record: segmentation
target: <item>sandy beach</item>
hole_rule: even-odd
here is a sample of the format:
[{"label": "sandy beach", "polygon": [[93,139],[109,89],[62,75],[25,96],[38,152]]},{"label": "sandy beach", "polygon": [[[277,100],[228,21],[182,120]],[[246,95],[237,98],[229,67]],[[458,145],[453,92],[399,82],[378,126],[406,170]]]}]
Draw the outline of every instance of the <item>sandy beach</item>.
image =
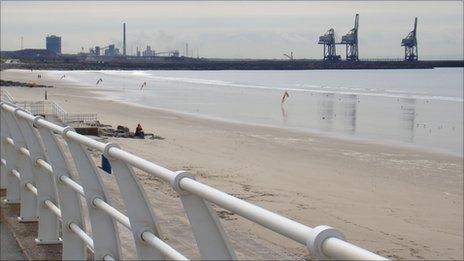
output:
[{"label": "sandy beach", "polygon": [[[463,157],[391,145],[326,137],[302,132],[218,121],[106,100],[94,93],[95,86],[83,88],[65,80],[33,79],[36,83],[56,86],[47,90],[49,100],[53,100],[69,112],[97,113],[100,122],[114,126],[123,125],[133,129],[140,122],[145,131],[161,136],[165,140],[110,138],[128,151],[173,170],[188,170],[202,182],[312,227],[323,224],[332,226],[343,231],[350,242],[380,254],[397,259],[463,259]],[[308,257],[307,250],[302,246],[261,227],[227,212],[220,212],[221,219],[232,239],[234,245],[246,239],[263,247],[263,251],[254,253],[242,247],[238,254],[240,258],[249,257],[267,259],[299,259]],[[141,172],[140,177],[151,195],[169,198],[178,203],[168,184],[160,183]],[[16,100],[34,100],[43,99],[44,90],[40,88],[4,87]],[[181,211],[180,206],[157,198],[162,207],[156,209],[165,220],[160,224],[169,226],[172,215]],[[1,79],[25,82],[30,82],[37,73],[1,71]],[[281,255],[270,255],[269,249],[286,252]],[[167,238],[177,237],[168,233]],[[185,221],[185,215],[180,218]]]}]

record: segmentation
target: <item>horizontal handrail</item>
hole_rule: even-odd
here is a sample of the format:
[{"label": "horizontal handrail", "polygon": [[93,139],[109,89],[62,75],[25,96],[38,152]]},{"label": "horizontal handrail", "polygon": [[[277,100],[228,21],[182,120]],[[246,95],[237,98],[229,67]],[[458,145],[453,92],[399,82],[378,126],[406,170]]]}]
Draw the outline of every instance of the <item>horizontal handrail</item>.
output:
[{"label": "horizontal handrail", "polygon": [[165,255],[168,259],[175,260],[188,260],[187,258],[179,253],[167,244],[161,240],[152,233],[145,231],[147,232],[143,232],[141,236],[144,241],[145,241],[154,247]]},{"label": "horizontal handrail", "polygon": [[95,198],[92,203],[96,206],[110,215],[118,221],[127,228],[131,229],[129,218],[107,203],[99,198]]},{"label": "horizontal handrail", "polygon": [[49,209],[58,217],[61,219],[62,216],[60,208],[56,206],[53,202],[47,199],[47,200],[44,201],[44,202]]},{"label": "horizontal handrail", "polygon": [[12,175],[15,176],[18,180],[22,179],[20,177],[20,173],[16,170],[14,169],[12,170],[11,171]]},{"label": "horizontal handrail", "polygon": [[59,177],[60,180],[67,185],[76,192],[83,196],[85,196],[83,187],[76,182],[70,178],[64,175],[63,175]]},{"label": "horizontal handrail", "polygon": [[13,146],[15,145],[13,139],[9,137],[6,138],[7,143],[8,143]]},{"label": "horizontal handrail", "polygon": [[52,166],[42,159],[37,159],[37,164],[48,172],[48,173],[53,174],[53,171]]},{"label": "horizontal handrail", "polygon": [[30,183],[26,183],[25,186],[36,196],[38,196],[38,192],[36,187],[32,184]]},{"label": "horizontal handrail", "polygon": [[76,224],[74,223],[70,223],[69,226],[70,230],[74,232],[79,238],[87,244],[92,251],[94,250],[94,242],[92,238],[82,229]]},{"label": "horizontal handrail", "polygon": [[30,157],[30,153],[29,152],[26,148],[22,147],[18,150],[26,156]]}]

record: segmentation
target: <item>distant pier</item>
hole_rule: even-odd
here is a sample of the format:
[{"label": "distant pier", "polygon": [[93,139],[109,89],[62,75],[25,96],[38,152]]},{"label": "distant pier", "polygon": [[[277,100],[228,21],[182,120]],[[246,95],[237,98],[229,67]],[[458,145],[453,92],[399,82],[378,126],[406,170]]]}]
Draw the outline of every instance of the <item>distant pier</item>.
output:
[{"label": "distant pier", "polygon": [[426,60],[412,61],[380,59],[370,60],[346,61],[347,60],[329,61],[310,59],[295,59],[291,60],[271,59],[217,59],[174,57],[167,57],[151,59],[138,59],[135,57],[119,57],[106,60],[92,61],[75,59],[75,57],[68,57],[63,56],[53,59],[30,59],[23,60],[19,63],[2,63],[1,68],[6,69],[78,70],[315,70],[338,69],[428,69],[442,67],[464,67],[464,60]]}]

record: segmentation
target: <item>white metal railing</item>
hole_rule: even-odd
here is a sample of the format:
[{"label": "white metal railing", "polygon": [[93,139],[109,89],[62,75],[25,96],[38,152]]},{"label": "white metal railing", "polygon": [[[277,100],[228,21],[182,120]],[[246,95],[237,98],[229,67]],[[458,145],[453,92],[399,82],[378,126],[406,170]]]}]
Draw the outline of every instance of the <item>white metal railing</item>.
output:
[{"label": "white metal railing", "polygon": [[5,88],[0,88],[0,94],[1,98],[7,102],[14,103],[14,100],[12,96],[5,90],[3,89]]},{"label": "white metal railing", "polygon": [[79,126],[84,125],[93,124],[97,122],[97,114],[93,113],[70,113],[66,112],[63,108],[53,101],[48,100],[26,101],[15,101],[9,93],[1,87],[1,99],[6,102],[13,103],[29,112],[34,115],[51,115],[55,116],[62,122],[69,125],[74,126]]},{"label": "white metal railing", "polygon": [[16,101],[15,104],[20,107],[28,111],[34,115],[53,115],[57,117],[60,121],[66,124],[70,124],[74,126],[79,125],[91,123],[95,123],[97,120],[97,115],[93,113],[68,113],[57,104],[55,102],[47,100],[42,101]]},{"label": "white metal railing", "polygon": [[[328,226],[319,226],[312,228],[198,182],[190,173],[183,171],[172,171],[121,149],[114,143],[105,144],[74,132],[71,127],[61,127],[45,120],[39,116],[35,116],[11,103],[1,103],[1,185],[7,189],[6,202],[21,203],[20,220],[29,220],[38,219],[38,230],[37,243],[41,244],[63,242],[63,259],[86,259],[85,249],[93,250],[95,258],[108,260],[121,259],[121,247],[116,223],[120,223],[132,231],[138,259],[166,259],[183,260],[188,259],[165,242],[160,237],[155,216],[143,189],[135,173],[134,168],[141,170],[169,183],[179,195],[194,235],[202,259],[236,259],[235,253],[211,203],[230,211],[306,246],[310,253],[317,259],[331,259],[384,260],[385,258],[347,242],[341,232]],[[127,216],[122,213],[110,204],[110,197],[99,175],[94,162],[87,152],[87,148],[98,150],[109,159],[126,209]],[[91,230],[91,234],[85,233],[81,204],[81,200],[87,201]],[[79,176],[80,184],[71,177],[69,165],[73,160]],[[61,146],[67,147],[72,157],[67,157]],[[65,146],[58,142],[57,136],[61,136],[65,141]]]}]

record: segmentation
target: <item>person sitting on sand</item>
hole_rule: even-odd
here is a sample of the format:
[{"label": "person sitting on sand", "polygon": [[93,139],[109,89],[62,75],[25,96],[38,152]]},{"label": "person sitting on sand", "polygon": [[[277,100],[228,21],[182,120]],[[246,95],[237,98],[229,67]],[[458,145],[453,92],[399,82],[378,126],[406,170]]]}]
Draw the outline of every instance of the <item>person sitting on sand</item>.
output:
[{"label": "person sitting on sand", "polygon": [[138,138],[144,139],[144,132],[140,124],[141,123],[139,123],[136,128],[135,133],[135,135],[134,136]]}]

